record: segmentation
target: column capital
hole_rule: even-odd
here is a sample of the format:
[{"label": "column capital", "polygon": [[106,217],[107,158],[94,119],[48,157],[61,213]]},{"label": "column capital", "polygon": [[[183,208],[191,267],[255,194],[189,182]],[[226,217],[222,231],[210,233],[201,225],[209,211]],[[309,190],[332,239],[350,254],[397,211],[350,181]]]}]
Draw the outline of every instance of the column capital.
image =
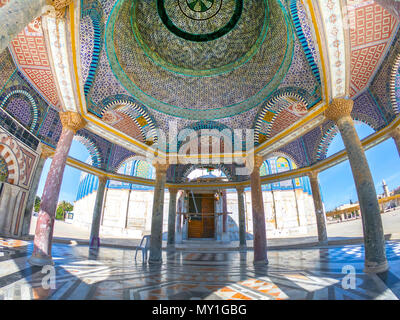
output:
[{"label": "column capital", "polygon": [[[48,6],[44,9],[48,9],[48,11],[47,13],[53,16],[53,14],[56,18],[60,18],[64,17],[66,8],[67,7],[74,2],[72,1],[74,0],[46,0],[46,5]],[[54,9],[50,8],[53,7]]]},{"label": "column capital", "polygon": [[65,112],[59,112],[60,119],[62,124],[63,128],[67,128],[71,130],[75,133],[79,130],[85,127],[86,123],[86,122],[80,114],[76,112],[67,111]]},{"label": "column capital", "polygon": [[54,150],[48,146],[42,143],[40,145],[40,157],[44,159],[48,159],[50,157],[54,154]]},{"label": "column capital", "polygon": [[400,139],[400,127],[396,127],[396,128],[392,130],[390,134],[395,140]]},{"label": "column capital", "polygon": [[250,169],[260,169],[264,161],[264,159],[262,156],[255,154],[257,155],[249,155],[245,160],[245,165]]},{"label": "column capital", "polygon": [[337,99],[333,99],[331,103],[325,111],[325,117],[336,122],[340,119],[347,116],[351,116],[350,115],[353,109],[354,101],[350,99],[340,98],[335,98]]},{"label": "column capital", "polygon": [[170,187],[169,189],[168,187],[169,193],[176,194],[178,193],[179,189],[178,188]]},{"label": "column capital", "polygon": [[101,181],[102,183],[106,183],[108,179],[107,176],[103,175],[99,175],[97,176],[99,180],[99,184]]},{"label": "column capital", "polygon": [[245,187],[246,186],[236,186],[236,189],[238,193],[244,193]]},{"label": "column capital", "polygon": [[168,171],[169,166],[168,162],[165,160],[160,159],[162,160],[156,159],[158,160],[153,161],[152,165],[154,166],[156,170],[156,174],[159,173],[166,173],[167,169]]},{"label": "column capital", "polygon": [[318,179],[318,176],[319,172],[314,170],[315,171],[309,171],[307,174],[310,179]]}]

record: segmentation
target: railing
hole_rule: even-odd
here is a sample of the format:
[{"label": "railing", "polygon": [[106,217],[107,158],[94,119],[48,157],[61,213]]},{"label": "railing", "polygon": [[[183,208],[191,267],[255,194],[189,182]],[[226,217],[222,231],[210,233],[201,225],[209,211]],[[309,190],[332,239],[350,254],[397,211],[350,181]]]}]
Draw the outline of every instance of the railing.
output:
[{"label": "railing", "polygon": [[0,126],[8,132],[12,133],[13,136],[29,147],[33,150],[37,150],[38,144],[39,146],[40,140],[36,136],[22,125],[15,119],[4,109],[0,109]]}]

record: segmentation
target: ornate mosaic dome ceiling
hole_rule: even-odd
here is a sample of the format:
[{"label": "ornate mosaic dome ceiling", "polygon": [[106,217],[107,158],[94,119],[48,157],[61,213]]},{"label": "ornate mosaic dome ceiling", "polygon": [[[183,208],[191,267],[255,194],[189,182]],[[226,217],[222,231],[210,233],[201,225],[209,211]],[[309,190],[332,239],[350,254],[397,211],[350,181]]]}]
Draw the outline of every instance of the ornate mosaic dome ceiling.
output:
[{"label": "ornate mosaic dome ceiling", "polygon": [[134,0],[119,0],[114,7],[107,22],[105,39],[107,55],[111,67],[115,75],[128,92],[149,108],[174,116],[193,120],[218,119],[235,115],[259,106],[281,83],[291,64],[294,48],[294,36],[287,11],[279,1],[263,0],[151,0],[144,1]]}]

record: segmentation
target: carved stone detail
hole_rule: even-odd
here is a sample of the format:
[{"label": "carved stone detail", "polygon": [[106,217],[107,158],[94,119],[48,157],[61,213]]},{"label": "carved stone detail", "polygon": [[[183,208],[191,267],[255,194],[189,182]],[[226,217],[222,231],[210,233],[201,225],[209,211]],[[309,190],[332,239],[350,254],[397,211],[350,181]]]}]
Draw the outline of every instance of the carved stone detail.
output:
[{"label": "carved stone detail", "polygon": [[162,159],[160,160],[156,160],[153,162],[153,166],[154,166],[156,170],[156,174],[162,173],[166,173],[166,172],[168,169],[169,165],[167,161]]},{"label": "carved stone detail", "polygon": [[354,102],[353,100],[341,98],[333,99],[333,101],[332,102],[325,111],[325,116],[330,120],[334,120],[332,121],[336,122],[340,119],[347,116],[350,116],[351,113],[353,108]]},{"label": "carved stone detail", "polygon": [[40,157],[44,159],[48,159],[50,157],[54,154],[54,150],[47,146],[43,144],[41,144],[41,152]]},{"label": "carved stone detail", "polygon": [[73,0],[46,0],[47,6],[44,8],[46,9],[48,14],[53,15],[57,18],[59,18],[59,19],[64,17],[66,8],[72,3],[73,3]]},{"label": "carved stone detail", "polygon": [[71,130],[75,133],[79,130],[85,127],[86,123],[86,122],[80,114],[76,112],[66,111],[68,112],[60,112],[59,114],[60,118],[63,128],[67,128]]},{"label": "carved stone detail", "polygon": [[391,133],[391,136],[396,140],[400,141],[400,127],[396,127]]}]

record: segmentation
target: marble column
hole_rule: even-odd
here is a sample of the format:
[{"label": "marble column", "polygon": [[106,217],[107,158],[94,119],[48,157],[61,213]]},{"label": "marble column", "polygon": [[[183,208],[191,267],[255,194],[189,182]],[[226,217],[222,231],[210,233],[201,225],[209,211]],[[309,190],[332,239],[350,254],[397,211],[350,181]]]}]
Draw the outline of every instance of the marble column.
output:
[{"label": "marble column", "polygon": [[38,218],[34,238],[34,247],[32,255],[29,261],[32,265],[42,266],[52,264],[51,251],[54,223],[56,209],[64,171],[68,155],[73,138],[76,132],[80,129],[84,127],[86,123],[79,113],[71,112],[60,112],[60,118],[63,128],[53,158],[45,184]]},{"label": "marble column", "polygon": [[365,154],[359,138],[355,129],[351,114],[354,102],[347,99],[334,99],[325,112],[327,119],[333,120],[336,124],[341,134],[342,139],[346,148],[356,187],[362,218],[365,252],[365,272],[381,273],[388,270],[388,266],[385,249],[385,241],[379,205],[373,180]]},{"label": "marble column", "polygon": [[51,149],[45,145],[41,145],[41,152],[39,160],[35,170],[34,176],[31,184],[24,214],[23,222],[21,232],[21,236],[27,236],[29,235],[31,219],[38,188],[43,169],[44,165],[46,161],[53,153]]},{"label": "marble column", "polygon": [[99,180],[93,213],[91,229],[90,236],[90,248],[98,248],[100,245],[100,239],[99,235],[100,231],[100,224],[103,206],[104,202],[104,198],[107,181],[107,176],[99,176],[98,178]]},{"label": "marble column", "polygon": [[318,234],[318,238],[319,244],[327,244],[328,242],[326,223],[326,217],[319,186],[318,176],[318,172],[313,171],[309,173],[310,184],[311,186],[314,205],[317,225]]},{"label": "marble column", "polygon": [[169,188],[170,199],[169,200],[169,205],[168,226],[168,239],[167,244],[169,247],[173,247],[175,243],[175,229],[176,219],[177,199],[177,195],[178,189],[173,188]]},{"label": "marble column", "polygon": [[7,48],[11,41],[30,23],[35,19],[45,13],[50,11],[60,18],[63,14],[64,16],[65,7],[69,5],[72,1],[72,0],[18,0],[8,0],[10,1],[1,7],[0,8],[0,52]]},{"label": "marble column", "polygon": [[400,127],[398,127],[394,129],[391,133],[391,135],[394,141],[398,151],[400,157]]},{"label": "marble column", "polygon": [[245,210],[244,191],[244,187],[237,187],[238,204],[239,234],[239,239],[240,247],[242,248],[246,247],[246,229]]},{"label": "marble column", "polygon": [[264,206],[261,185],[260,170],[263,160],[261,156],[255,155],[254,158],[254,164],[253,169],[250,175],[251,183],[252,214],[253,216],[253,230],[254,238],[253,242],[254,246],[254,265],[264,265],[268,264],[267,253],[266,228]]},{"label": "marble column", "polygon": [[168,168],[168,164],[156,162],[154,166],[156,170],[156,176],[155,183],[153,204],[152,215],[152,220],[150,242],[150,249],[149,264],[162,264],[162,241],[163,219],[164,195],[165,184],[166,180],[166,173]]}]

